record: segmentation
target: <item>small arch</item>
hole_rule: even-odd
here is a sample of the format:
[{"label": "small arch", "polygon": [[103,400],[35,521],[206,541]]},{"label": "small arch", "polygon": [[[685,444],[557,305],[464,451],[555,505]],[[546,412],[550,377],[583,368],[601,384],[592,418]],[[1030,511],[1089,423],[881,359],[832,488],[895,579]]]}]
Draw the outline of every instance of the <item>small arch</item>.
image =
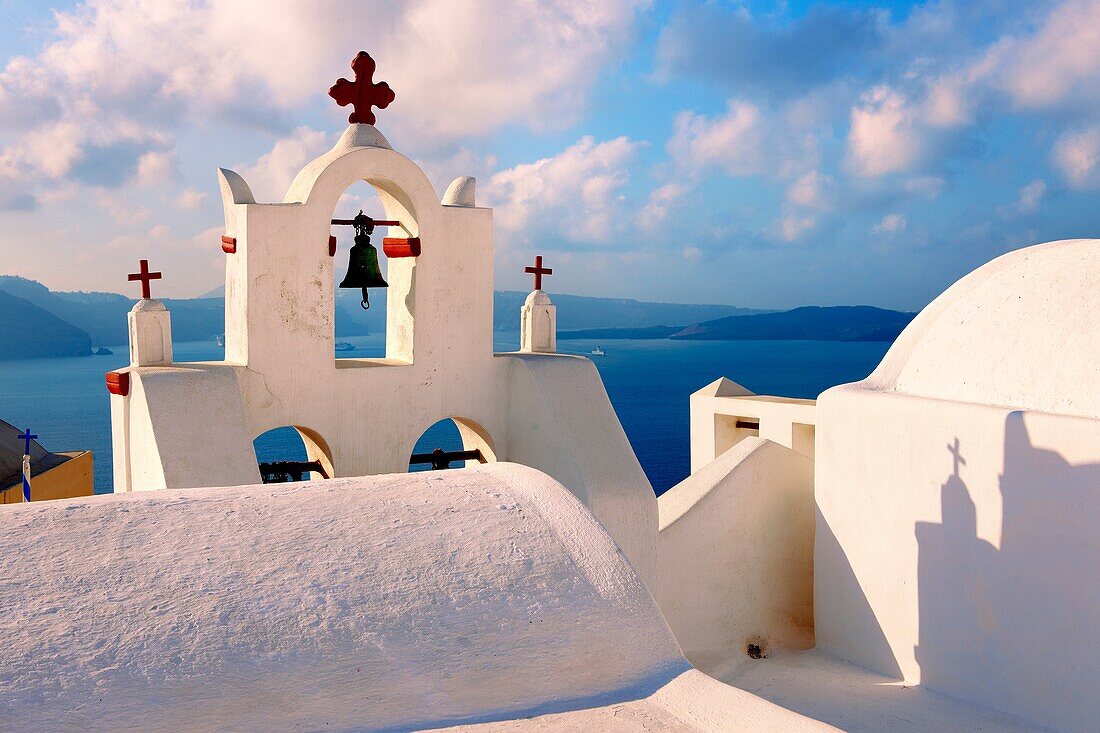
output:
[{"label": "small arch", "polygon": [[409,472],[431,470],[442,465],[434,453],[438,451],[445,453],[476,452],[465,459],[450,461],[446,467],[468,467],[498,460],[492,439],[484,427],[475,421],[459,417],[449,417],[438,421],[425,430],[415,443],[410,455]]},{"label": "small arch", "polygon": [[[349,255],[354,241],[354,229],[349,226],[332,226],[331,231],[336,240],[336,247],[333,259],[334,342],[336,359],[384,359],[387,355],[387,337],[388,289],[374,289],[371,293],[369,311],[360,308],[361,292],[357,289],[339,288],[340,283],[349,272]],[[331,218],[349,220],[361,211],[376,221],[387,218],[378,192],[369,182],[360,180],[348,187],[341,196]],[[383,251],[382,241],[386,230],[382,227],[376,230],[372,238],[383,277],[390,279],[385,272],[390,265]]]},{"label": "small arch", "polygon": [[[364,321],[371,323],[376,333],[381,333],[383,339],[343,339],[335,341],[343,364],[337,362],[338,367],[387,364],[413,364],[415,317],[416,257],[387,258],[384,254],[385,227],[380,227],[372,234],[372,244],[378,256],[379,265],[388,284],[387,288],[375,292],[371,303],[381,306],[370,310]],[[353,182],[343,189],[329,218],[351,219],[360,209],[373,219],[399,221],[396,236],[419,237],[419,226],[410,200],[392,181],[365,176]],[[334,261],[334,307],[358,308],[359,297],[352,298],[354,304],[342,304],[338,284],[348,270],[348,257],[353,239],[352,229],[341,227],[341,231],[332,233],[337,237],[337,249]],[[388,227],[391,233],[396,227]]]},{"label": "small arch", "polygon": [[266,431],[255,438],[253,444],[263,483],[274,483],[290,481],[326,479],[335,476],[331,455],[331,450],[322,436],[312,429],[302,426],[291,425],[278,427]]}]

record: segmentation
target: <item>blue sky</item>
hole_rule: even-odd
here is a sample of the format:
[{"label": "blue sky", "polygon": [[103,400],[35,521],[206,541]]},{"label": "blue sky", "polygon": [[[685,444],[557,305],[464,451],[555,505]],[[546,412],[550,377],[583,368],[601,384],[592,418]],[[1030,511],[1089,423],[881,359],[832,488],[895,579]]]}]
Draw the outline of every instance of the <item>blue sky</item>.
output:
[{"label": "blue sky", "polygon": [[[866,304],[916,310],[972,268],[1004,252],[1041,241],[1098,235],[1100,219],[1100,0],[911,2],[652,2],[625,0],[510,3],[439,0],[408,2],[212,2],[109,0],[55,6],[0,0],[0,271],[35,278],[54,288],[128,291],[125,276],[143,256],[166,273],[158,293],[195,296],[222,283],[221,214],[214,169],[228,166],[243,174],[261,199],[280,200],[297,169],[336,142],[347,117],[325,94],[359,48],[369,49],[398,97],[377,123],[393,144],[424,167],[440,192],[455,175],[476,175],[479,203],[495,207],[498,289],[528,288],[522,267],[540,252],[554,269],[550,291],[777,308],[809,304]],[[368,185],[350,188],[340,208],[379,210]]]}]

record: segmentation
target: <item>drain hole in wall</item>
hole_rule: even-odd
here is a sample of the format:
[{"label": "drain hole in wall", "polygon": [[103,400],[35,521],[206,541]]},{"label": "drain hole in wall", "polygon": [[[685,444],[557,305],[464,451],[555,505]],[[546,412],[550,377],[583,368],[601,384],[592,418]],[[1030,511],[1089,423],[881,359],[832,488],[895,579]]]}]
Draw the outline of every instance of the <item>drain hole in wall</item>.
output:
[{"label": "drain hole in wall", "polygon": [[768,655],[768,645],[766,640],[757,636],[752,636],[746,640],[745,652],[751,659],[765,659]]}]

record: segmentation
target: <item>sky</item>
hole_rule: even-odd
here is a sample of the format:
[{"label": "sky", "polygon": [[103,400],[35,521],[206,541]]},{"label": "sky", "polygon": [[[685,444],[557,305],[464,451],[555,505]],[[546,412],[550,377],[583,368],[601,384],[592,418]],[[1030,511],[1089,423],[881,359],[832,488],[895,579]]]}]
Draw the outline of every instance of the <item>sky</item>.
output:
[{"label": "sky", "polygon": [[[336,143],[348,115],[325,94],[359,49],[369,50],[397,99],[378,115],[378,126],[394,147],[422,166],[441,194],[456,175],[476,176],[478,204],[494,207],[497,289],[530,289],[522,268],[541,253],[555,274],[546,281],[549,292],[767,308],[844,304],[918,310],[965,273],[1006,251],[1048,240],[1100,236],[1100,0],[1015,0],[708,2],[625,0],[342,2],[115,0],[54,4],[0,1],[0,272],[34,278],[54,289],[137,293],[124,277],[143,257],[164,274],[155,295],[195,297],[224,282],[223,217],[215,169],[226,166],[246,177],[259,201],[280,201],[297,170]],[[369,185],[349,188],[336,213],[381,212]]]}]

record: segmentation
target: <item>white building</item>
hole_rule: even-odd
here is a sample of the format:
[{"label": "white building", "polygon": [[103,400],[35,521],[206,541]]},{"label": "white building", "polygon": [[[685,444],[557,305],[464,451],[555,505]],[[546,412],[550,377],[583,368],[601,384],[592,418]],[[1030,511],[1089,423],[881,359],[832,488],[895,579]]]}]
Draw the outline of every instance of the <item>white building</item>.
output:
[{"label": "white building", "polygon": [[[866,381],[830,389],[815,402],[756,396],[724,377],[692,396],[692,476],[656,500],[589,360],[555,353],[554,305],[540,289],[523,305],[524,351],[492,353],[492,211],[476,206],[473,179],[459,178],[440,200],[419,167],[392,149],[373,125],[352,123],[334,148],[302,169],[282,203],[259,203],[236,173],[219,173],[226,216],[226,361],[174,363],[168,311],[147,299],[131,313],[131,368],[110,376],[116,495],[2,508],[6,543],[0,587],[7,643],[0,650],[0,716],[10,730],[404,730],[424,728],[611,730],[1093,730],[1100,708],[1090,682],[1100,671],[1100,531],[1099,249],[1092,239],[1053,243],[1010,253],[965,277],[921,313]],[[394,239],[420,239],[420,255],[390,258],[386,358],[334,360],[332,257],[327,243],[335,204],[345,188],[363,179],[379,190]],[[252,440],[272,427],[295,426],[330,480],[261,486]],[[449,416],[486,463],[448,472],[404,474],[414,443],[427,426]]]}]

